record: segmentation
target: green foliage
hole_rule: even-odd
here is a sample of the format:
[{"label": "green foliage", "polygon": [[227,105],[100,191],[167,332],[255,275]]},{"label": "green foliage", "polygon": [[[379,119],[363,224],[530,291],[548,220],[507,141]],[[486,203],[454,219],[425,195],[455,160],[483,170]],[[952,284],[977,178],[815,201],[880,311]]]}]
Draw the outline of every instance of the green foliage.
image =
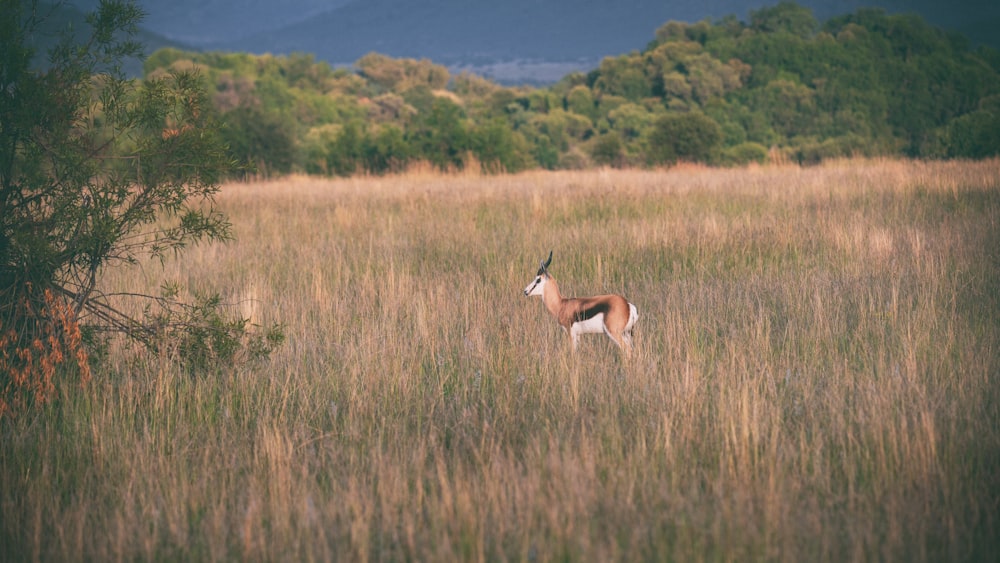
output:
[{"label": "green foliage", "polygon": [[719,157],[719,163],[728,166],[739,166],[754,163],[761,164],[767,161],[768,151],[766,147],[760,144],[751,142],[745,142],[722,150]]},{"label": "green foliage", "polygon": [[[259,174],[281,174],[297,169],[313,173],[383,173],[399,169],[397,163],[420,158],[442,168],[461,167],[470,151],[489,169],[519,170],[525,167],[575,167],[607,163],[595,139],[616,132],[625,162],[639,163],[659,149],[647,146],[654,120],[665,114],[706,114],[723,129],[719,150],[753,143],[796,155],[804,162],[850,154],[945,157],[995,154],[996,142],[983,124],[983,102],[1000,94],[1000,53],[987,48],[970,49],[966,40],[934,28],[914,15],[890,15],[879,9],[863,9],[819,23],[809,9],[788,1],[753,11],[747,24],[732,16],[690,24],[672,21],[662,25],[644,50],[606,58],[590,73],[572,73],[548,88],[505,87],[466,72],[452,77],[446,68],[426,60],[396,59],[374,52],[363,57],[350,69],[333,69],[305,54],[284,57],[160,50],[145,63],[148,77],[198,69],[212,95],[212,104],[231,126],[225,138],[239,158],[258,163]],[[318,131],[340,132],[352,121],[360,124],[355,153],[336,147],[333,166],[325,162],[331,146],[318,140]],[[395,133],[375,144],[381,125],[393,125]],[[735,162],[722,150],[715,163]],[[492,136],[500,145],[493,147],[483,140]],[[245,122],[250,118],[263,122],[258,128]]]},{"label": "green foliage", "polygon": [[603,60],[599,68],[599,77],[595,82],[594,89],[603,93],[621,96],[632,101],[638,101],[653,95],[653,85],[648,79],[641,59],[624,55],[617,57],[608,57]]},{"label": "green foliage", "polygon": [[626,103],[612,110],[608,114],[608,119],[613,129],[622,137],[626,139],[635,139],[641,137],[644,133],[652,124],[654,115],[647,109],[643,106],[632,103]]},{"label": "green foliage", "polygon": [[350,176],[359,170],[363,155],[363,141],[359,125],[353,121],[344,126],[331,144],[326,158],[328,170],[334,174],[342,176]]},{"label": "green foliage", "polygon": [[290,120],[272,112],[266,112],[250,107],[242,107],[225,114],[225,126],[222,130],[222,135],[229,148],[230,154],[239,160],[250,164],[252,172],[264,175],[277,174],[285,174],[291,171],[295,156],[295,139],[294,126]]},{"label": "green foliage", "polygon": [[946,153],[949,157],[972,158],[979,159],[1000,155],[1000,114],[995,111],[980,110],[959,117],[949,123],[946,129]]},{"label": "green foliage", "polygon": [[566,109],[569,111],[578,115],[593,119],[597,116],[597,106],[591,89],[583,85],[579,85],[572,88],[566,96]]},{"label": "green foliage", "polygon": [[361,74],[373,84],[386,91],[395,91],[400,92],[419,86],[435,89],[443,89],[447,86],[450,76],[448,71],[445,67],[434,64],[427,60],[395,59],[376,53],[370,53],[357,61],[356,66]]},{"label": "green foliage", "polygon": [[461,169],[464,165],[465,156],[470,147],[467,127],[462,109],[448,98],[435,96],[430,102],[429,111],[419,114],[415,119],[409,134],[408,141],[416,154],[443,170],[454,168]]},{"label": "green foliage", "polygon": [[767,33],[788,33],[803,38],[808,38],[815,34],[819,26],[810,9],[800,6],[793,2],[783,1],[776,5],[751,12],[751,28],[757,31]]},{"label": "green foliage", "polygon": [[542,134],[536,137],[533,146],[532,157],[542,168],[551,170],[557,168],[559,161],[559,151],[547,135]]},{"label": "green foliage", "polygon": [[[0,15],[0,137],[0,327],[17,335],[0,353],[5,355],[33,336],[33,326],[52,326],[35,313],[50,317],[61,310],[63,331],[74,332],[78,321],[86,327],[122,332],[147,344],[154,329],[116,306],[97,286],[105,269],[180,252],[198,241],[224,241],[231,237],[229,221],[213,207],[218,185],[234,164],[225,149],[218,122],[200,74],[172,67],[141,82],[125,79],[120,62],[141,48],[130,39],[142,14],[133,1],[104,1],[87,19],[89,27],[83,40],[68,32],[50,52],[47,63],[41,71],[30,68],[34,53],[28,41],[40,22],[35,14],[43,13],[34,2],[4,0]],[[177,54],[169,51],[161,57],[168,61]],[[59,339],[53,335],[51,353]]]},{"label": "green foliage", "polygon": [[826,159],[862,156],[871,156],[874,151],[868,140],[859,135],[849,135],[827,138],[822,140],[810,139],[801,139],[789,152],[792,159],[802,164],[817,164]]},{"label": "green foliage", "polygon": [[722,132],[718,124],[708,116],[700,113],[686,113],[684,114],[670,114],[657,119],[649,135],[646,157],[648,162],[653,165],[672,164],[680,160],[686,161],[707,162],[711,159],[713,151],[721,144]]},{"label": "green foliage", "polygon": [[269,356],[286,338],[280,325],[273,325],[264,331],[254,330],[248,319],[228,315],[219,295],[195,295],[194,302],[179,309],[165,305],[173,302],[180,290],[176,285],[162,287],[162,299],[157,302],[157,308],[147,308],[145,312],[146,325],[158,327],[151,340],[152,346],[162,354],[176,358],[192,375],[224,372],[235,364],[243,364],[260,360]]},{"label": "green foliage", "polygon": [[527,168],[530,162],[526,142],[521,134],[515,133],[501,118],[496,118],[484,124],[473,129],[470,134],[470,148],[480,163],[484,171],[493,172],[516,172]]},{"label": "green foliage", "polygon": [[624,165],[625,159],[624,146],[619,135],[613,131],[600,136],[596,139],[591,147],[590,154],[595,164],[607,166],[620,167]]},{"label": "green foliage", "polygon": [[367,172],[373,174],[383,174],[389,172],[398,172],[403,170],[412,157],[411,150],[405,139],[404,132],[398,127],[391,125],[382,126],[376,133],[365,136],[365,144],[363,149],[364,165]]}]

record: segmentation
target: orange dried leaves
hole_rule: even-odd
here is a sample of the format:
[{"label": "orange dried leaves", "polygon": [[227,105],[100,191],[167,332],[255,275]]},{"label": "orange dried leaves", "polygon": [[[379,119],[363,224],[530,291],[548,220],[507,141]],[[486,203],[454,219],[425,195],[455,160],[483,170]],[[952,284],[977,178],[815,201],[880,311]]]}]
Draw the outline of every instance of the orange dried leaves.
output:
[{"label": "orange dried leaves", "polygon": [[58,375],[67,372],[63,368],[75,369],[81,385],[87,384],[91,376],[86,350],[83,345],[81,330],[71,303],[46,288],[39,302],[32,299],[32,290],[29,285],[23,300],[12,319],[7,319],[12,326],[5,329],[0,325],[0,417],[13,415],[31,404],[44,404],[54,396],[56,388],[55,382]]}]

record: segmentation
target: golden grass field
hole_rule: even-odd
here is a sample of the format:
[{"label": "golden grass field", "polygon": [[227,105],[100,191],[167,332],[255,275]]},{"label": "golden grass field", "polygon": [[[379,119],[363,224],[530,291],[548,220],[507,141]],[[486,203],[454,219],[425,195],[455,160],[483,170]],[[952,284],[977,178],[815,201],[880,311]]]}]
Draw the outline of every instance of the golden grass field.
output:
[{"label": "golden grass field", "polygon": [[[515,175],[440,174],[418,170],[399,176],[345,179],[297,178],[224,186],[218,201],[235,226],[235,243],[193,247],[176,260],[107,273],[107,288],[154,292],[163,281],[176,281],[193,291],[220,291],[234,311],[261,325],[282,324],[288,339],[268,360],[190,375],[172,358],[113,350],[84,392],[71,388],[41,412],[0,423],[0,551],[11,560],[479,561],[483,560],[576,561],[997,561],[1000,551],[1000,161],[938,163],[854,160],[807,168],[779,166],[724,170],[685,166],[663,171],[532,172]],[[555,251],[551,271],[566,296],[619,291],[639,307],[635,357],[624,363],[606,336],[584,335],[578,354],[538,300],[521,294],[550,248]]]}]

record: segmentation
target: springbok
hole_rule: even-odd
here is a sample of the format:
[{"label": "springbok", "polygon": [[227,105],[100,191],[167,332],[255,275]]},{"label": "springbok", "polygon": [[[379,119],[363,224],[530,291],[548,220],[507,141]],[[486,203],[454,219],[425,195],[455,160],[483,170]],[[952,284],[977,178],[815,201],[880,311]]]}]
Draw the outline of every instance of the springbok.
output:
[{"label": "springbok", "polygon": [[573,349],[575,351],[581,334],[604,332],[622,351],[628,358],[633,350],[631,332],[638,317],[637,307],[620,295],[610,294],[577,298],[564,298],[560,293],[559,288],[547,269],[553,259],[551,250],[548,259],[542,262],[535,278],[524,290],[525,296],[540,296],[549,312],[556,318],[562,328],[571,336]]}]

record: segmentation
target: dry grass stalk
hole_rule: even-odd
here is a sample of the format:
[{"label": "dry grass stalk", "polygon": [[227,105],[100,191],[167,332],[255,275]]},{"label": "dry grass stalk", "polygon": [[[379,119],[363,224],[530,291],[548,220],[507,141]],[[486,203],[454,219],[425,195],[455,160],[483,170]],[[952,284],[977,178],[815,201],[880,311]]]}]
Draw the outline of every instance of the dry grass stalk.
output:
[{"label": "dry grass stalk", "polygon": [[[332,559],[833,560],[860,559],[923,560],[996,559],[1000,467],[998,316],[1000,312],[1000,163],[844,161],[813,168],[775,166],[726,171],[687,166],[664,171],[530,172],[512,176],[446,175],[427,170],[391,177],[326,180],[306,178],[226,186],[220,198],[238,231],[235,244],[197,248],[162,271],[125,272],[108,281],[114,287],[148,290],[167,278],[198,289],[230,287],[234,305],[259,323],[284,323],[289,340],[265,366],[235,369],[225,379],[189,378],[169,364],[124,359],[94,377],[93,394],[65,404],[60,418],[5,427],[0,459],[0,540],[22,558]],[[622,292],[642,309],[635,361],[623,365],[607,338],[585,338],[575,359],[563,335],[521,292],[547,248],[556,248],[564,293]]]}]

